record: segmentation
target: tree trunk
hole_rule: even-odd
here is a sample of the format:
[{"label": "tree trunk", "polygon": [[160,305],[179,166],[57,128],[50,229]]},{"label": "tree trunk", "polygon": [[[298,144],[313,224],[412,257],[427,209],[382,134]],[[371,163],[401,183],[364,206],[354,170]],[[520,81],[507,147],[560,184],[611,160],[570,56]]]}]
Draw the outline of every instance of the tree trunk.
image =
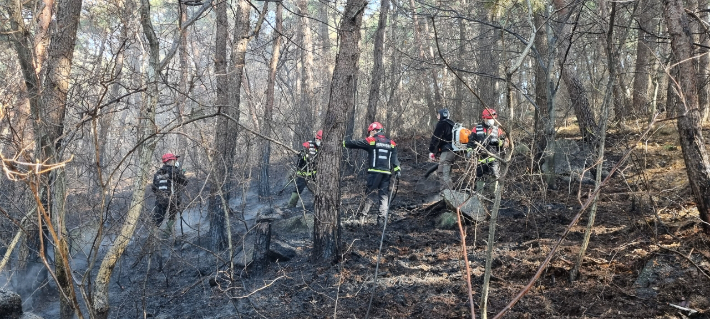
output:
[{"label": "tree trunk", "polygon": [[701,116],[698,101],[696,77],[692,61],[692,40],[687,30],[689,30],[687,16],[684,11],[682,0],[664,0],[665,14],[664,14],[671,40],[671,46],[674,54],[678,61],[683,61],[678,66],[679,72],[678,81],[683,99],[679,99],[676,105],[679,115],[677,122],[681,147],[691,190],[693,194],[700,217],[705,222],[703,226],[706,234],[710,234],[710,190],[710,159],[706,150],[702,133]]},{"label": "tree trunk", "polygon": [[[282,27],[282,14],[283,8],[280,2],[276,2],[276,26],[274,36],[271,60],[270,59],[269,73],[267,81],[266,98],[264,106],[264,120],[261,128],[263,136],[270,136],[272,133],[271,124],[273,120],[273,115],[276,75],[280,54],[280,48]],[[269,167],[270,159],[270,148],[271,142],[265,139],[263,142],[261,167],[260,184],[259,190],[260,200],[264,200],[270,197]]]},{"label": "tree trunk", "polygon": [[558,57],[561,68],[561,76],[569,95],[573,109],[578,121],[580,133],[584,141],[589,145],[596,145],[596,141],[598,134],[598,130],[584,84],[581,80],[574,66],[568,56],[568,51],[571,46],[571,40],[573,35],[572,28],[576,23],[568,23],[568,11],[572,11],[564,2],[564,0],[554,0],[555,7],[564,20],[558,25],[558,31],[560,42],[558,53]]},{"label": "tree trunk", "polygon": [[[11,40],[15,46],[28,93],[35,137],[38,148],[36,162],[50,165],[62,162],[62,139],[73,56],[82,4],[82,0],[60,0],[57,6],[56,19],[56,28],[50,33],[49,26],[55,1],[47,0],[39,15],[33,57],[28,33],[22,17],[22,5],[19,0],[8,7],[11,18],[12,35]],[[60,298],[60,318],[73,318],[76,307],[78,316],[82,317],[76,297],[66,246],[65,210],[66,188],[64,168],[61,167],[41,174],[39,179],[41,183],[36,190],[41,200],[42,209],[37,208],[52,217],[53,228],[59,232],[59,236],[55,238],[55,272]],[[42,268],[37,275],[37,269],[27,263],[42,260],[50,243],[47,236],[47,223],[40,217],[36,224],[28,223],[26,230],[26,251],[21,254],[20,272],[28,273],[28,278],[39,278],[28,285],[33,290],[46,279],[47,270]],[[43,90],[39,90],[39,82],[43,82]],[[45,80],[41,81],[42,74]]]},{"label": "tree trunk", "polygon": [[155,134],[155,110],[158,104],[159,91],[158,84],[160,68],[160,45],[152,24],[150,12],[150,5],[148,0],[141,0],[140,16],[144,34],[148,41],[150,58],[146,80],[146,90],[142,100],[137,131],[137,142],[148,139],[138,146],[136,163],[140,173],[135,179],[133,185],[133,193],[125,221],[115,242],[110,247],[103,259],[97,274],[93,291],[93,311],[97,319],[104,319],[108,318],[110,308],[108,292],[112,273],[118,261],[129,244],[138,223],[139,218],[143,210],[145,198],[145,186],[148,179],[152,155],[155,148],[155,144],[151,137]]},{"label": "tree trunk", "polygon": [[541,158],[545,150],[554,140],[551,141],[547,139],[546,129],[550,120],[548,107],[549,71],[552,62],[549,53],[547,42],[547,36],[545,18],[540,14],[534,14],[535,25],[539,28],[534,41],[537,57],[535,65],[535,101],[537,108],[535,109],[534,152],[533,160],[536,162]]},{"label": "tree trunk", "polygon": [[321,65],[320,72],[321,78],[319,82],[320,87],[324,88],[322,91],[321,102],[316,104],[316,109],[314,112],[315,119],[314,120],[316,128],[322,128],[324,124],[323,121],[325,110],[323,106],[328,106],[330,95],[330,85],[329,81],[332,75],[332,64],[331,43],[329,27],[329,20],[328,5],[318,5],[318,13],[320,21],[324,21],[326,23],[319,23],[318,32],[321,43],[321,54],[323,58]]},{"label": "tree trunk", "polygon": [[[59,0],[56,15],[58,33],[52,34],[47,58],[46,75],[42,106],[46,111],[44,118],[46,125],[41,140],[47,144],[42,145],[43,150],[42,154],[43,160],[50,164],[62,162],[62,145],[61,137],[64,132],[64,120],[66,112],[67,96],[69,89],[73,56],[82,5],[82,0]],[[75,307],[79,309],[68,259],[67,239],[65,202],[67,194],[65,173],[63,167],[50,173],[49,180],[55,182],[51,184],[52,189],[51,200],[46,203],[52,217],[55,230],[59,235],[55,251],[55,271],[60,291],[60,318],[65,319],[74,318]]]},{"label": "tree trunk", "polygon": [[[414,36],[418,51],[419,64],[422,65],[427,60],[424,49],[424,42],[422,34],[421,27],[415,7],[415,4],[414,0],[408,0],[411,7],[413,28]],[[431,83],[428,83],[425,76],[420,76],[418,81],[420,81],[419,87],[422,89],[418,90],[423,93],[428,109],[428,113],[426,117],[430,123],[435,123],[436,119],[435,114],[436,114],[437,108],[432,97],[431,87]]]},{"label": "tree trunk", "polygon": [[637,19],[639,28],[638,33],[633,88],[633,104],[632,109],[633,115],[638,116],[648,114],[648,107],[650,101],[648,97],[651,74],[651,68],[654,64],[651,49],[654,41],[653,36],[652,20],[654,17],[654,11],[650,1],[644,0],[639,3],[639,7]]},{"label": "tree trunk", "polygon": [[[236,146],[238,135],[238,125],[227,118],[220,117],[216,119],[214,140],[213,144],[215,150],[211,160],[213,178],[210,182],[210,196],[208,204],[210,227],[209,231],[212,249],[217,250],[225,249],[227,242],[225,213],[229,207],[224,207],[223,203],[228,204],[232,193],[233,165],[236,154]],[[232,49],[231,64],[228,69],[229,93],[229,102],[218,106],[218,110],[239,122],[240,91],[242,80],[247,46],[250,39],[249,34],[250,27],[249,18],[251,7],[249,1],[240,0],[237,10],[237,17],[235,22],[234,45]]]},{"label": "tree trunk", "polygon": [[268,267],[269,261],[268,253],[270,249],[271,231],[271,220],[259,220],[254,228],[255,233],[254,248],[252,258],[252,265],[254,274],[258,276],[263,274]]},{"label": "tree trunk", "polygon": [[[9,33],[11,41],[16,52],[23,77],[28,96],[33,127],[36,138],[41,137],[41,114],[39,80],[39,75],[34,71],[36,70],[30,37],[30,32],[24,22],[22,14],[22,1],[14,1],[12,6],[7,6],[9,13],[12,32]],[[22,274],[21,278],[39,278],[31,283],[21,283],[22,289],[18,289],[19,295],[27,296],[37,288],[46,277],[46,270],[38,274],[36,265],[41,264],[40,257],[40,237],[42,233],[37,222],[33,222],[29,217],[22,226],[26,233],[18,255],[18,261],[17,270]]]},{"label": "tree trunk", "polygon": [[[710,45],[710,37],[707,32],[701,31],[698,42],[703,46],[695,46],[698,50],[696,56],[699,56],[697,63],[697,74],[698,78],[697,82],[698,90],[698,96],[699,106],[701,110],[701,116],[702,122],[706,122],[710,114],[710,96],[708,86],[710,83],[710,56],[708,48]],[[706,10],[710,4],[710,0],[698,0],[698,11],[705,10],[698,14],[703,21],[708,21],[708,13]],[[701,25],[700,30],[705,30]]]},{"label": "tree trunk", "polygon": [[314,58],[313,49],[314,49],[312,33],[310,27],[310,20],[308,14],[308,0],[298,0],[298,6],[301,16],[300,21],[301,23],[300,28],[301,44],[303,48],[301,55],[301,66],[302,70],[301,85],[301,106],[297,107],[299,120],[295,129],[296,135],[295,146],[299,146],[302,141],[311,137],[313,131],[317,131],[321,127],[314,127],[315,122],[314,118],[318,116],[318,106],[321,103],[316,103],[315,88],[315,81],[313,73],[314,63]]},{"label": "tree trunk", "polygon": [[371,79],[366,116],[365,119],[367,124],[374,122],[377,116],[377,108],[380,95],[380,89],[382,80],[384,75],[383,56],[383,51],[386,25],[389,6],[389,0],[381,0],[378,24],[375,34],[373,53],[373,67],[371,75]]},{"label": "tree trunk", "polygon": [[360,53],[359,42],[361,36],[360,31],[363,13],[367,4],[367,0],[348,0],[343,13],[339,31],[340,46],[335,65],[331,89],[331,95],[326,112],[324,129],[324,137],[317,168],[317,188],[315,194],[315,214],[312,258],[313,262],[330,262],[339,258],[340,250],[340,210],[341,202],[340,175],[342,152],[342,140],[345,133],[346,115],[355,106],[352,98],[354,94]]},{"label": "tree trunk", "polygon": [[[479,105],[475,113],[480,114],[485,107],[495,108],[500,114],[498,99],[499,94],[496,78],[499,78],[498,69],[498,62],[499,60],[493,52],[499,36],[497,36],[498,32],[493,28],[486,24],[481,23],[478,28],[480,41],[477,41],[477,48],[476,61],[477,69],[484,75],[478,77],[476,82],[479,95],[486,105]],[[477,8],[477,18],[488,23],[492,23],[489,11],[490,10],[482,6]]]}]

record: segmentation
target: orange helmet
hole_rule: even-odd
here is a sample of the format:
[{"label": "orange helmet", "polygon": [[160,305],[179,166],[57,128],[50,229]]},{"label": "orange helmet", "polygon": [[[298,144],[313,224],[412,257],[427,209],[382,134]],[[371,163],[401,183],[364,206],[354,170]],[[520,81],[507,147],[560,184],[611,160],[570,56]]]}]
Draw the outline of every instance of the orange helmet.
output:
[{"label": "orange helmet", "polygon": [[495,119],[497,118],[497,114],[495,110],[490,108],[487,108],[483,110],[482,114],[482,118],[485,119]]},{"label": "orange helmet", "polygon": [[177,156],[171,153],[165,153],[162,157],[162,162],[165,163],[171,160],[177,160],[179,156]]},{"label": "orange helmet", "polygon": [[382,124],[378,122],[374,122],[368,126],[368,133],[374,130],[382,130],[383,128]]},{"label": "orange helmet", "polygon": [[315,136],[315,139],[322,140],[322,135],[323,131],[322,130],[318,130]]}]

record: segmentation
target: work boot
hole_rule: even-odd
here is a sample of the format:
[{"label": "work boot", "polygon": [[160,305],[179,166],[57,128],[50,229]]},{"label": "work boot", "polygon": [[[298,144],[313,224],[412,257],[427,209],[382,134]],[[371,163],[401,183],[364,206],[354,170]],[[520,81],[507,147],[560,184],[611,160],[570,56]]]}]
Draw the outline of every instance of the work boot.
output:
[{"label": "work boot", "polygon": [[292,192],[291,196],[286,207],[289,208],[294,208],[298,202],[300,196],[299,195],[297,192]]},{"label": "work boot", "polygon": [[361,225],[364,225],[369,212],[372,205],[373,205],[373,201],[368,198],[365,202],[362,208],[358,213],[361,219]]}]

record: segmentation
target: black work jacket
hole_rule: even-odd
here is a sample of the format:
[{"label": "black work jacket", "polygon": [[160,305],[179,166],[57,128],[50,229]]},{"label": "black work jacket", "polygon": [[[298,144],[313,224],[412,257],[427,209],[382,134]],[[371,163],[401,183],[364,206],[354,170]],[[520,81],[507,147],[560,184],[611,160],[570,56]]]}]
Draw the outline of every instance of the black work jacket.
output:
[{"label": "black work jacket", "polygon": [[[505,143],[507,137],[505,131],[497,126],[487,126],[483,123],[475,125],[469,137],[469,141],[467,147],[475,150],[478,146],[474,143],[477,142],[484,146],[488,152],[498,155],[503,151]],[[483,155],[484,159],[490,157],[486,155]],[[497,134],[491,134],[496,130],[497,130]],[[495,160],[492,157],[488,161]]]},{"label": "black work jacket", "polygon": [[343,144],[346,148],[362,149],[368,151],[368,172],[374,173],[391,174],[392,171],[399,171],[399,167],[400,163],[397,156],[396,143],[383,135],[383,134],[379,133],[372,137],[368,137],[363,140],[354,140],[344,141]]},{"label": "black work jacket", "polygon": [[440,119],[437,123],[433,134],[431,140],[429,148],[430,153],[438,154],[447,151],[453,151],[452,140],[453,140],[452,131],[454,124],[453,120],[447,119]]},{"label": "black work jacket", "polygon": [[179,189],[187,184],[187,179],[183,173],[182,170],[174,166],[168,165],[163,165],[154,175],[152,187],[152,191],[157,194],[164,195],[171,195],[177,193]]}]

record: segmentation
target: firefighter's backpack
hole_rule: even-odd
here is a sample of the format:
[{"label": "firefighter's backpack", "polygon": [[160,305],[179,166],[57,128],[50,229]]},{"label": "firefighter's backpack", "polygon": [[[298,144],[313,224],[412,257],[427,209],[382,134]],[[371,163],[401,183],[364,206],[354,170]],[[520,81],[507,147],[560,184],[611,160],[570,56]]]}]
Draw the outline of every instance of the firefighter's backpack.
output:
[{"label": "firefighter's backpack", "polygon": [[471,131],[460,123],[454,123],[452,130],[452,145],[454,151],[463,151],[467,149],[467,145],[469,137]]}]

